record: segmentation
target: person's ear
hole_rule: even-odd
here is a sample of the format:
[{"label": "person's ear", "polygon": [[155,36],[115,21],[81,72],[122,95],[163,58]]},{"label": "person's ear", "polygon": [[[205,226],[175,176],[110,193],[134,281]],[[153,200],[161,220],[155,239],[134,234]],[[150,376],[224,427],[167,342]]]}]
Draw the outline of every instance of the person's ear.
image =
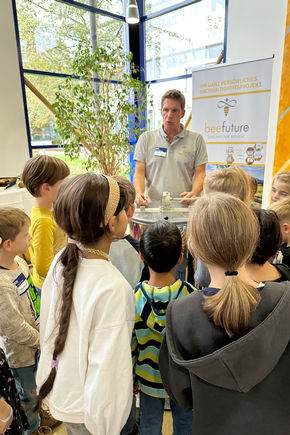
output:
[{"label": "person's ear", "polygon": [[185,114],[185,110],[183,110],[183,113],[182,118],[183,118]]},{"label": "person's ear", "polygon": [[12,247],[12,243],[11,239],[6,239],[1,245],[1,247],[5,248],[3,249],[9,252],[9,250],[10,252]]},{"label": "person's ear", "polygon": [[41,194],[42,192],[44,195],[50,192],[50,185],[48,183],[43,183],[40,187]]},{"label": "person's ear", "polygon": [[181,264],[183,260],[183,255],[184,257],[183,252],[181,252],[180,256],[177,262],[177,265],[180,265]]},{"label": "person's ear", "polygon": [[127,216],[129,220],[130,219],[133,217],[135,209],[135,204],[134,204],[130,206],[127,212]]},{"label": "person's ear", "polygon": [[282,232],[283,230],[285,234],[289,234],[290,232],[290,224],[288,223],[283,223],[282,226]]},{"label": "person's ear", "polygon": [[109,219],[108,226],[109,230],[112,236],[114,236],[115,232],[116,232],[117,224],[117,216],[113,216]]}]

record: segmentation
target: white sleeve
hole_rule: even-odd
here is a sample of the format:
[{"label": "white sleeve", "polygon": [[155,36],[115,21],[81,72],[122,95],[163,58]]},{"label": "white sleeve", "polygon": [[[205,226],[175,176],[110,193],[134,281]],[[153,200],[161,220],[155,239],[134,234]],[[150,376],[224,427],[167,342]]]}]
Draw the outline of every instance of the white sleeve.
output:
[{"label": "white sleeve", "polygon": [[129,415],[133,394],[132,364],[130,344],[134,322],[134,298],[132,290],[126,284],[126,297],[124,293],[124,287],[117,290],[124,295],[113,296],[116,292],[112,291],[112,297],[110,293],[102,308],[101,318],[105,319],[105,327],[101,327],[104,322],[100,323],[96,329],[91,330],[89,344],[88,359],[84,390],[85,427],[95,435],[119,435]]}]

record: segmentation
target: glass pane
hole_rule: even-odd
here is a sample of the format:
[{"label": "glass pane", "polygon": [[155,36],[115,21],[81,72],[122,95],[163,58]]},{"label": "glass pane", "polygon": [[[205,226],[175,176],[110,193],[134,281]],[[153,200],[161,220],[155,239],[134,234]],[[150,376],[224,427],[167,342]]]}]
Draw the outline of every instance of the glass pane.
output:
[{"label": "glass pane", "polygon": [[170,77],[190,73],[194,67],[201,65],[215,62],[223,48],[224,34],[224,0],[203,0],[203,1],[183,8],[146,22],[146,79],[151,80]]},{"label": "glass pane", "polygon": [[77,0],[78,2],[86,4],[97,8],[106,11],[119,15],[124,15],[123,12],[123,4],[122,0]]},{"label": "glass pane", "polygon": [[94,14],[75,7],[54,1],[48,0],[17,0],[17,10],[23,66],[25,69],[29,69],[71,74],[72,72],[72,64],[76,48],[81,43],[87,44],[94,40],[99,45],[104,45],[109,41],[113,41],[114,44],[123,46],[123,30],[124,24],[118,20],[114,20],[104,16]]},{"label": "glass pane", "polygon": [[[32,146],[42,146],[56,144],[56,136],[54,131],[55,119],[54,115],[45,105],[27,86],[25,86],[28,110]],[[64,79],[46,76],[31,74],[25,74],[25,78],[29,80],[32,84],[48,101],[52,105],[55,101],[55,93],[59,85]]]},{"label": "glass pane", "polygon": [[182,1],[170,0],[145,0],[145,11],[146,15],[150,14],[151,13],[159,11],[166,8],[170,6],[172,6]]},{"label": "glass pane", "polygon": [[[167,90],[172,89],[177,89],[181,91],[184,95],[186,100],[185,111],[185,115],[181,122],[184,124],[190,114],[192,105],[192,78],[170,81],[163,82],[156,84],[151,84],[149,89],[149,93],[153,99],[153,106],[147,110],[148,121],[147,128],[150,131],[162,127],[161,104],[161,99],[163,95]],[[191,129],[191,123],[188,128]]]}]

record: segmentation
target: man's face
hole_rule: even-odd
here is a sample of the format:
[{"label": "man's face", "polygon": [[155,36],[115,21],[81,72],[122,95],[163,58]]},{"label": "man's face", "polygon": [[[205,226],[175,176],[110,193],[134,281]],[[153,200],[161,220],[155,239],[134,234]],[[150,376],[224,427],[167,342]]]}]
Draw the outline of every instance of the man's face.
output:
[{"label": "man's face", "polygon": [[179,128],[181,119],[184,115],[186,110],[182,110],[180,102],[177,100],[169,98],[166,98],[163,103],[163,108],[162,106],[161,112],[163,120],[163,126],[165,130],[169,128]]}]

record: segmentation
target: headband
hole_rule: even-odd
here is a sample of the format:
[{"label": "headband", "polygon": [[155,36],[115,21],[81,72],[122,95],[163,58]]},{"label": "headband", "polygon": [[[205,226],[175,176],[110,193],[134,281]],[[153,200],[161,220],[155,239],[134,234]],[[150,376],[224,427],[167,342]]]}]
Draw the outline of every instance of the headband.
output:
[{"label": "headband", "polygon": [[120,197],[120,191],[118,183],[111,177],[101,174],[107,179],[109,186],[109,195],[105,212],[105,226],[108,224],[109,220],[114,214],[116,210],[119,203]]}]

